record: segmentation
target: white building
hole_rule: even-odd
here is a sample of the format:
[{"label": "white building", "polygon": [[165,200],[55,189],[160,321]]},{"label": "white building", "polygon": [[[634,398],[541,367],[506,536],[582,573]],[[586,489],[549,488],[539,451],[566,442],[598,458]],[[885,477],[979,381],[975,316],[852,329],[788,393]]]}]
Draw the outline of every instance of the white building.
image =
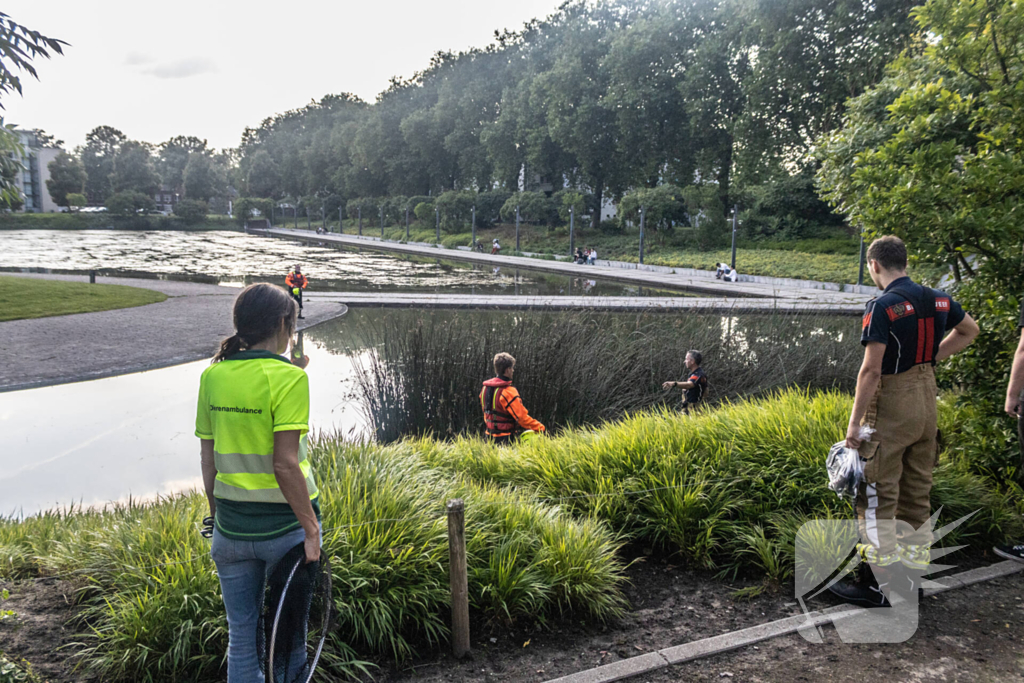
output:
[{"label": "white building", "polygon": [[57,212],[62,209],[52,200],[45,183],[50,177],[48,165],[62,151],[56,147],[42,146],[34,130],[16,130],[25,151],[21,159],[23,169],[19,174],[19,186],[24,200],[23,213],[43,213]]}]

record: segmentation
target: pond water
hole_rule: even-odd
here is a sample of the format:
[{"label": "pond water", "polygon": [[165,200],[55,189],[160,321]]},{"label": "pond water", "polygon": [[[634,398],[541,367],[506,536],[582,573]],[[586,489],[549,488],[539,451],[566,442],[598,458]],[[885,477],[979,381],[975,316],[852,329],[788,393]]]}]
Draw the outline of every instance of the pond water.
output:
[{"label": "pond water", "polygon": [[[395,331],[434,325],[438,331],[469,330],[461,340],[474,342],[472,347],[445,350],[444,356],[457,359],[451,397],[466,403],[467,418],[476,426],[478,382],[486,376],[495,344],[505,344],[507,329],[519,326],[525,336],[513,350],[523,366],[515,377],[532,412],[545,422],[566,402],[593,401],[596,416],[612,402],[630,400],[635,408],[679,398],[660,392],[660,381],[680,378],[685,351],[698,344],[705,352],[713,390],[719,397],[758,392],[787,384],[829,386],[839,378],[854,378],[860,352],[855,321],[848,318],[683,316],[670,314],[591,314],[593,335],[576,336],[577,349],[562,348],[554,326],[571,320],[569,316],[555,314],[353,309],[345,316],[307,330],[302,337],[303,350],[310,358],[311,426],[314,431],[338,432],[350,438],[368,438],[373,431],[364,412],[355,366],[368,366],[387,344],[396,344]],[[0,516],[25,515],[70,504],[94,506],[130,498],[145,499],[201,487],[198,442],[194,435],[196,390],[206,360],[169,368],[105,379],[0,394]],[[628,388],[609,383],[595,363],[612,369],[619,351],[628,352]],[[550,339],[549,348],[530,351],[529,330],[540,330]],[[573,383],[581,396],[559,392]],[[577,368],[578,382],[565,366]],[[625,340],[622,346],[608,347],[615,340]],[[455,427],[465,429],[465,417]]]},{"label": "pond water", "polygon": [[521,269],[495,268],[455,260],[406,257],[264,237],[229,231],[198,232],[91,230],[76,231],[0,230],[0,269],[33,269],[78,273],[98,270],[102,275],[152,277],[234,285],[263,281],[280,281],[293,265],[299,263],[310,280],[310,291],[391,292],[441,292],[455,294],[477,294],[635,296],[687,296],[683,293],[639,287],[589,278],[584,265],[578,278]]}]

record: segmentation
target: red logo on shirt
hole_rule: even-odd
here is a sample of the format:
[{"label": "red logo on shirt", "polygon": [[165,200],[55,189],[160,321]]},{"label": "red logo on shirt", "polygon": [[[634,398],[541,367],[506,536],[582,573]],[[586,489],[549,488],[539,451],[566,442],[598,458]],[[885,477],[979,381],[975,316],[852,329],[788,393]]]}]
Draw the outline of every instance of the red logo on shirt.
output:
[{"label": "red logo on shirt", "polygon": [[862,324],[862,329],[867,329],[870,325],[872,317],[872,312],[870,311],[863,317]]},{"label": "red logo on shirt", "polygon": [[941,297],[943,298],[936,298],[935,306],[937,312],[944,312],[948,313],[951,307],[951,303],[949,298]]},{"label": "red logo on shirt", "polygon": [[901,302],[888,307],[886,311],[891,322],[902,318],[911,316],[915,314],[914,308],[912,304],[908,302]]}]

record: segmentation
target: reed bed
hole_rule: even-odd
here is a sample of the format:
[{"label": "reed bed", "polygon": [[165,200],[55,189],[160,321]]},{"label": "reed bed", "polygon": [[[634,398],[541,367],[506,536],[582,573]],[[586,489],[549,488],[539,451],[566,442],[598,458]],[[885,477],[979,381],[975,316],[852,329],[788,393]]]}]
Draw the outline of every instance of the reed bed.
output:
[{"label": "reed bed", "polygon": [[[620,589],[624,566],[619,554],[620,540],[597,520],[574,519],[556,506],[540,504],[527,494],[490,484],[474,484],[427,466],[412,452],[320,437],[311,451],[324,501],[324,550],[331,559],[339,628],[326,651],[325,680],[339,680],[366,671],[369,659],[403,660],[420,648],[429,649],[447,640],[449,605],[445,503],[451,497],[465,498],[471,607],[480,618],[501,624],[524,618],[544,620],[571,613],[592,620],[614,619],[623,613],[625,602]],[[206,510],[203,496],[193,493],[143,505],[132,504],[99,511],[71,510],[0,523],[0,556],[5,557],[0,573],[9,578],[62,575],[79,583],[80,616],[78,657],[91,675],[110,681],[215,680],[224,666],[228,630],[208,543],[197,533]]]},{"label": "reed bed", "polygon": [[349,333],[369,351],[356,359],[361,404],[377,440],[390,443],[404,437],[429,434],[442,439],[482,432],[483,425],[477,396],[482,381],[492,376],[491,360],[498,351],[507,351],[517,358],[515,381],[531,413],[551,428],[601,423],[635,411],[661,405],[679,406],[680,393],[662,391],[661,382],[686,378],[683,362],[688,349],[701,350],[710,380],[708,399],[712,401],[755,395],[790,386],[851,390],[861,355],[859,344],[850,341],[859,331],[855,320],[831,316],[757,315],[737,316],[584,313],[443,313],[390,311],[351,319]]}]

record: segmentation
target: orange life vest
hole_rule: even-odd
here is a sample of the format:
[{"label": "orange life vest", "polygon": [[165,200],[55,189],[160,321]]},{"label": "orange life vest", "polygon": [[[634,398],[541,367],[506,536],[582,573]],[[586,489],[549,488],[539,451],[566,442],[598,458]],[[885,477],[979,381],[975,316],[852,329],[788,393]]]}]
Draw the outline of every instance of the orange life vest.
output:
[{"label": "orange life vest", "polygon": [[495,377],[484,382],[481,394],[481,402],[487,434],[491,436],[499,436],[512,433],[518,428],[518,424],[514,416],[505,410],[500,404],[499,399],[503,390],[512,385],[511,381],[499,377]]}]

